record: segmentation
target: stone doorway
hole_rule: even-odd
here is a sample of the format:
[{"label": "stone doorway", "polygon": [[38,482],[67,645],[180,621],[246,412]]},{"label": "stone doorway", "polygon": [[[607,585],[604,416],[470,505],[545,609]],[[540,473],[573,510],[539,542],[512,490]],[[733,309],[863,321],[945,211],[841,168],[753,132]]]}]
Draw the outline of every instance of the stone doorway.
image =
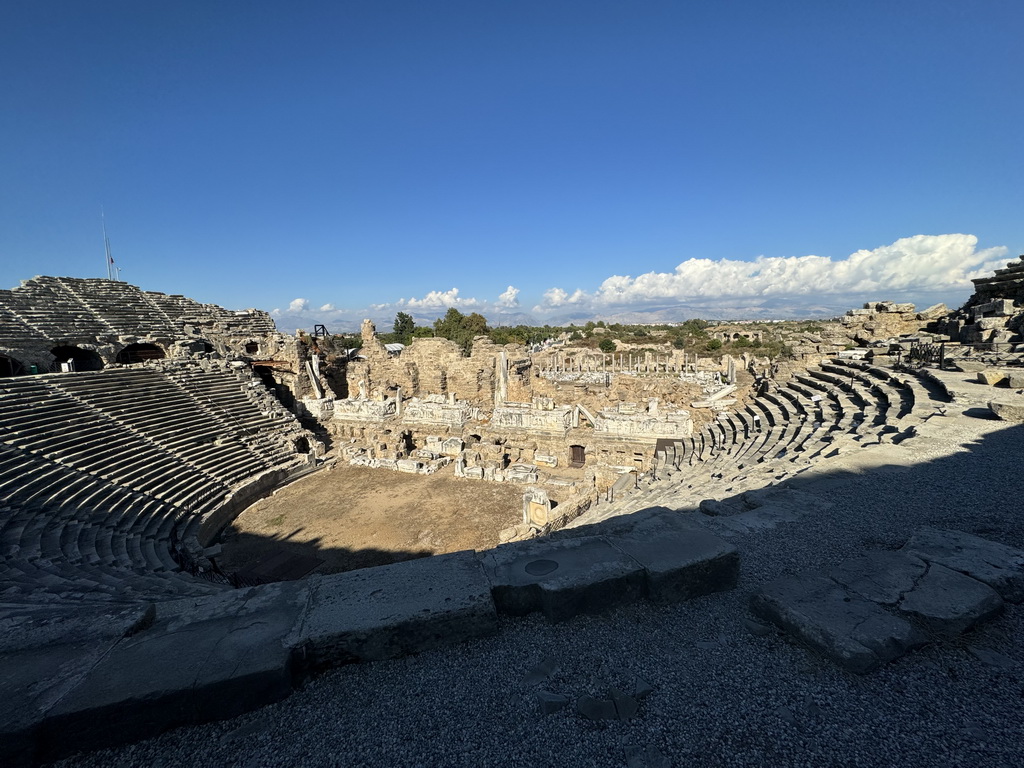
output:
[{"label": "stone doorway", "polygon": [[570,467],[575,468],[579,468],[585,465],[586,458],[585,447],[581,445],[570,445]]}]

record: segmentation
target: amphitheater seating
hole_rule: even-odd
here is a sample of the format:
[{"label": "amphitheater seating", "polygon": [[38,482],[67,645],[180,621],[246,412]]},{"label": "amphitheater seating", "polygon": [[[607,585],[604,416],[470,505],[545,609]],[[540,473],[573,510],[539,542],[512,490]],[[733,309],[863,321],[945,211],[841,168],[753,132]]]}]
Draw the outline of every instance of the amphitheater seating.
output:
[{"label": "amphitheater seating", "polygon": [[243,491],[265,478],[277,480],[307,468],[306,456],[297,454],[292,441],[306,434],[247,371],[208,361],[189,365],[163,364],[87,373],[8,378],[0,381],[0,473],[0,593],[8,601],[55,595],[63,599],[116,601],[171,598],[219,591],[224,585],[182,573],[183,542],[197,536],[200,524]]},{"label": "amphitheater seating", "polygon": [[47,341],[53,344],[91,340],[112,340],[119,336],[178,338],[194,336],[185,332],[185,325],[198,329],[214,326],[221,335],[236,336],[264,335],[276,332],[273,321],[266,313],[253,310],[231,311],[215,305],[201,304],[185,297],[144,291],[133,285],[113,280],[39,276],[27,281],[13,290],[0,290],[0,348],[16,350],[33,341]]},{"label": "amphitheater seating", "polygon": [[938,397],[928,385],[910,373],[898,373],[857,361],[835,360],[796,375],[697,431],[692,438],[674,443],[674,450],[659,455],[653,475],[642,479],[635,490],[628,486],[611,502],[572,525],[586,524],[649,507],[695,508],[702,499],[760,488],[799,472],[821,459],[845,450],[911,434],[925,403]]}]

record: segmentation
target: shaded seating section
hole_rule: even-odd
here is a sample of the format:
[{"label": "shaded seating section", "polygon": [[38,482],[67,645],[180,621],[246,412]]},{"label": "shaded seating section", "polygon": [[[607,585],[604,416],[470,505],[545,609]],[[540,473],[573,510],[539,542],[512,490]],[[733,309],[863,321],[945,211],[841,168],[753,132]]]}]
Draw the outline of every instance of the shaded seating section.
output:
[{"label": "shaded seating section", "polygon": [[192,391],[216,393],[217,399],[195,396],[161,368],[112,369],[103,372],[4,379],[0,384],[0,546],[4,556],[0,576],[0,591],[8,600],[29,597],[43,591],[77,599],[128,600],[143,594],[156,598],[208,593],[223,586],[180,572],[189,565],[187,544],[198,547],[200,525],[257,484],[309,470],[308,456],[296,453],[293,442],[307,434],[289,414],[273,408],[271,396],[247,372],[211,365],[185,374]]},{"label": "shaded seating section", "polygon": [[730,412],[721,414],[690,437],[658,452],[654,472],[635,484],[625,484],[612,503],[601,508],[599,520],[655,506],[674,508],[696,507],[703,499],[757,489],[776,483],[829,456],[885,441],[896,442],[913,434],[913,429],[921,420],[921,406],[936,395],[910,373],[892,371],[856,361],[833,360],[779,383]]}]

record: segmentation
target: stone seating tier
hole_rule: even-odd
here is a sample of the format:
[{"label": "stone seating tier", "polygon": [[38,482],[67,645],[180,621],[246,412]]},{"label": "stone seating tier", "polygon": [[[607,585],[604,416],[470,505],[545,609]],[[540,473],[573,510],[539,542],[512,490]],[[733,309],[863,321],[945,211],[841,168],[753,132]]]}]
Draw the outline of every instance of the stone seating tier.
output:
[{"label": "stone seating tier", "polygon": [[[44,592],[79,595],[83,600],[119,600],[120,589],[135,597],[153,588],[156,599],[191,593],[205,594],[218,587],[183,574],[171,551],[171,543],[199,534],[203,520],[232,499],[234,491],[273,474],[305,471],[306,462],[291,449],[290,436],[306,433],[287,415],[268,420],[261,399],[252,395],[251,381],[225,368],[190,373],[204,390],[215,391],[241,418],[214,418],[209,405],[194,399],[161,370],[117,369],[95,373],[66,374],[4,380],[0,388],[0,422],[5,438],[0,447],[0,542],[5,557],[0,582],[0,593],[11,599],[29,599]],[[266,425],[256,443],[238,424],[242,421]]]},{"label": "stone seating tier", "polygon": [[117,336],[136,336],[172,339],[202,337],[204,329],[230,337],[259,337],[276,333],[276,327],[268,314],[253,310],[231,311],[215,305],[204,305],[184,297],[148,292],[120,281],[40,276],[27,281],[14,290],[0,290],[0,347],[16,351],[27,344],[91,343],[114,340]]}]

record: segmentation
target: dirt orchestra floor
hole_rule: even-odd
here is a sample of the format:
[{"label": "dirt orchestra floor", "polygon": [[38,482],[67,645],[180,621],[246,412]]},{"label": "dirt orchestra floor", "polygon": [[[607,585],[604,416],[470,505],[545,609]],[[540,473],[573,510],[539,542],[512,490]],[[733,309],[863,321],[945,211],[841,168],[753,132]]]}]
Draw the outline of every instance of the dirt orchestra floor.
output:
[{"label": "dirt orchestra floor", "polygon": [[450,467],[430,477],[340,464],[331,469],[323,470],[283,488],[244,511],[222,535],[223,552],[216,560],[224,571],[246,571],[273,560],[311,563],[310,557],[324,561],[315,568],[317,573],[331,573],[466,549],[486,550],[498,544],[498,531],[522,521],[522,486],[455,478]]}]

